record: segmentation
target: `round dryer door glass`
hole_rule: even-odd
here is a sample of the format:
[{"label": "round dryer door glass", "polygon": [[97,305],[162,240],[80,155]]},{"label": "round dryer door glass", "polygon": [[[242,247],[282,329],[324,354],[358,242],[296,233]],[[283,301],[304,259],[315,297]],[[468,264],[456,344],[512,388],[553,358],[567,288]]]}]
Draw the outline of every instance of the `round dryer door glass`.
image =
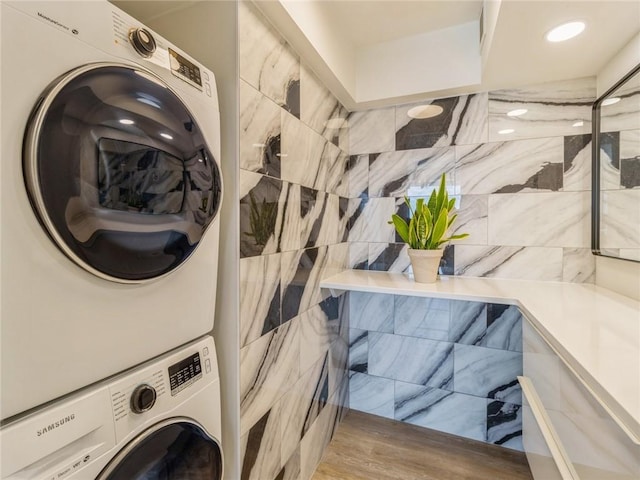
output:
[{"label": "round dryer door glass", "polygon": [[222,452],[218,443],[198,425],[186,419],[175,423],[161,424],[151,428],[129,444],[108,464],[96,480],[222,480],[223,468]]},{"label": "round dryer door glass", "polygon": [[25,177],[31,200],[41,222],[62,251],[80,266],[102,278],[123,282],[139,282],[165,275],[181,265],[194,251],[217,212],[221,197],[221,179],[217,162],[206,142],[202,127],[177,95],[158,76],[144,70],[118,64],[92,64],[72,71],[58,79],[46,90],[33,112],[26,134],[24,156]]}]

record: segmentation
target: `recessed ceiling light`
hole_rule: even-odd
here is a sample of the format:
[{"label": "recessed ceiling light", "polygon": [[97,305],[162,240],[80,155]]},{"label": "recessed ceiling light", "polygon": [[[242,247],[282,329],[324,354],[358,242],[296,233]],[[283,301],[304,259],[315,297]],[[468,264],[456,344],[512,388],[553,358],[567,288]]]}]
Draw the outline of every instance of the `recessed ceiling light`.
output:
[{"label": "recessed ceiling light", "polygon": [[166,139],[171,140],[173,140],[173,136],[172,136],[169,134],[162,132],[164,133],[160,133],[160,137],[161,136]]},{"label": "recessed ceiling light", "polygon": [[526,109],[516,109],[509,111],[507,114],[507,116],[512,117],[517,117],[523,115],[529,111]]},{"label": "recessed ceiling light", "polygon": [[585,23],[580,21],[573,21],[558,26],[554,28],[547,33],[545,37],[547,41],[552,42],[560,42],[568,40],[578,35],[584,31],[585,27]]},{"label": "recessed ceiling light", "polygon": [[127,125],[133,125],[135,122],[133,120],[127,119],[121,119],[118,121],[122,124]]},{"label": "recessed ceiling light", "polygon": [[498,134],[504,135],[505,134],[510,134],[516,131],[513,129],[503,129],[498,131]]},{"label": "recessed ceiling light", "polygon": [[429,105],[420,105],[412,108],[406,113],[409,117],[417,119],[425,119],[435,117],[439,115],[443,112],[443,108],[438,105],[427,104]]},{"label": "recessed ceiling light", "polygon": [[612,97],[604,100],[601,105],[603,106],[607,106],[612,105],[619,102],[621,100],[620,97]]},{"label": "recessed ceiling light", "polygon": [[576,127],[580,127],[584,125],[584,122],[582,121],[578,121],[576,122],[571,126]]}]

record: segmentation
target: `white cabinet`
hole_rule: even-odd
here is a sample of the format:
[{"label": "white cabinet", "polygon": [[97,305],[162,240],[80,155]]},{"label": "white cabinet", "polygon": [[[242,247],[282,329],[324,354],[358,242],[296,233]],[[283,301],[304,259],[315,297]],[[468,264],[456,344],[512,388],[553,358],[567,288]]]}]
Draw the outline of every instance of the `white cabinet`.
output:
[{"label": "white cabinet", "polygon": [[[590,480],[640,480],[640,445],[626,434],[603,405],[578,377],[563,361],[529,322],[523,322],[523,369],[525,378],[521,380],[524,396],[524,445],[535,480],[548,480],[552,478]],[[556,465],[555,473],[548,473],[552,463]],[[621,364],[619,368],[634,368]],[[547,447],[540,445],[543,440]]]}]

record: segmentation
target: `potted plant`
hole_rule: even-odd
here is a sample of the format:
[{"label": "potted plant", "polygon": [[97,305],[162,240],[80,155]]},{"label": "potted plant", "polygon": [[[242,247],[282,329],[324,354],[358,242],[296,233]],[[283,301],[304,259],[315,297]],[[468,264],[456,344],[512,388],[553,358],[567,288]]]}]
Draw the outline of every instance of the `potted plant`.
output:
[{"label": "potted plant", "polygon": [[415,281],[422,283],[432,283],[436,281],[440,262],[443,252],[442,245],[450,241],[464,238],[469,235],[465,233],[446,237],[458,214],[454,213],[455,203],[455,198],[449,199],[445,184],[446,180],[443,172],[439,188],[433,190],[427,202],[422,197],[416,201],[415,209],[412,208],[408,197],[405,196],[405,202],[409,209],[409,217],[408,222],[397,214],[393,214],[391,222],[402,239],[409,247],[408,252],[412,265]]}]

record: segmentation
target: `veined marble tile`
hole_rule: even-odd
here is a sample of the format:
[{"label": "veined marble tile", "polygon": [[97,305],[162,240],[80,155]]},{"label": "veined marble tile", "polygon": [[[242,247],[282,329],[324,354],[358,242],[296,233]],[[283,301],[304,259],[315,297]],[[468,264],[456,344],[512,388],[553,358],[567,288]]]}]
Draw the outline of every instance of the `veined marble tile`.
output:
[{"label": "veined marble tile", "polygon": [[[324,279],[337,274],[349,268],[349,243],[344,242],[332,245],[329,244],[327,253],[328,257],[321,274],[323,279]],[[323,299],[330,295],[328,292],[324,292],[322,296]]]},{"label": "veined marble tile", "polygon": [[487,407],[487,442],[499,445],[520,451],[524,451],[522,444],[522,407],[519,405],[489,400]]},{"label": "veined marble tile", "polygon": [[329,146],[328,149],[332,150],[331,155],[326,155],[323,159],[326,163],[327,172],[326,179],[325,190],[330,193],[344,197],[349,197],[349,156],[340,150],[336,150]]},{"label": "veined marble tile", "polygon": [[433,189],[439,186],[442,173],[447,173],[447,184],[453,193],[455,182],[455,159],[454,148],[427,148],[370,155],[369,168],[369,186],[368,191],[370,197],[399,197],[403,196],[420,197],[428,197]]},{"label": "veined marble tile", "polygon": [[284,196],[282,181],[255,173],[242,170],[240,170],[240,252],[241,258],[278,252],[278,240],[280,236],[284,214],[284,198],[287,194],[288,189],[284,188]]},{"label": "veined marble tile", "polygon": [[271,407],[291,386],[297,379],[299,375],[299,325],[294,322],[288,322],[277,329],[244,347],[240,351],[240,389],[241,435],[245,434]]},{"label": "veined marble tile", "polygon": [[562,187],[563,173],[563,137],[548,138],[500,142],[456,147],[456,179],[462,194],[511,193],[544,190],[558,191]]},{"label": "veined marble tile", "polygon": [[640,130],[620,131],[620,166],[621,186],[624,188],[640,188]]},{"label": "veined marble tile", "polygon": [[395,382],[395,419],[401,421],[428,428],[485,442],[487,438],[487,412],[486,399],[440,389],[409,384],[401,382]]},{"label": "veined marble tile", "polygon": [[[329,351],[329,395],[332,396],[341,388],[348,390],[349,360],[349,345],[348,338],[339,337],[332,342]],[[345,401],[341,405],[348,407],[348,401],[345,397]]]},{"label": "veined marble tile", "polygon": [[387,108],[363,111],[351,112],[348,119],[349,127],[349,150],[350,155],[357,155],[393,151],[396,149],[395,138],[395,108]]},{"label": "veined marble tile", "polygon": [[322,300],[319,285],[321,274],[327,255],[327,246],[291,252],[282,253],[281,280],[283,294],[282,299],[282,321],[284,322],[304,312]]},{"label": "veined marble tile", "polygon": [[410,260],[408,253],[408,246],[403,243],[369,243],[368,269],[373,270],[395,272],[412,272]]},{"label": "veined marble tile", "polygon": [[301,473],[300,456],[300,450],[299,446],[296,450],[286,462],[281,470],[275,480],[301,480],[300,473]]},{"label": "veined marble tile", "polygon": [[336,162],[342,150],[328,142],[321,136],[292,115],[282,112],[281,163],[281,179],[319,190],[326,190],[328,170],[328,165]]},{"label": "veined marble tile", "polygon": [[349,328],[349,370],[361,373],[367,373],[368,369],[368,332],[369,331],[355,328]]},{"label": "veined marble tile", "polygon": [[[349,128],[347,123],[348,112],[323,84],[321,83],[307,65],[302,63],[300,73],[301,83],[300,92],[301,112],[300,119],[317,132],[337,146],[340,146],[340,130]],[[348,144],[342,146],[348,149]]]},{"label": "veined marble tile", "polygon": [[476,277],[487,277],[555,281],[561,281],[563,273],[563,249],[546,247],[523,247],[455,245],[455,274]]},{"label": "veined marble tile", "polygon": [[281,110],[278,105],[245,82],[240,80],[240,154],[239,161],[241,169],[262,173],[278,178],[280,177],[280,150],[281,128]]},{"label": "veined marble tile", "polygon": [[278,406],[280,413],[281,424],[282,448],[281,452],[282,458],[287,458],[295,451],[304,435],[311,427],[313,423],[325,407],[328,400],[329,382],[328,360],[326,354],[313,364],[312,368],[303,373],[301,377],[283,397]]},{"label": "veined marble tile", "polygon": [[[329,195],[325,192],[304,187],[301,187],[302,222],[301,223],[301,240],[299,248],[307,248],[331,244],[333,239],[327,238],[327,229],[334,230],[325,217],[329,211],[328,200]],[[333,221],[337,221],[337,204],[335,215],[329,215]]]},{"label": "veined marble tile", "polygon": [[452,343],[419,338],[407,337],[369,331],[369,358],[368,373],[373,375],[421,385],[443,388],[449,388],[453,383],[454,360]]},{"label": "veined marble tile", "polygon": [[311,477],[321,459],[323,454],[333,435],[339,422],[340,416],[342,410],[337,403],[335,398],[331,398],[326,408],[323,410],[302,440],[300,447],[301,459],[301,474],[300,478],[303,480],[310,480]]},{"label": "veined marble tile", "polygon": [[468,233],[469,237],[455,241],[454,245],[461,245],[468,244],[483,245],[487,243],[488,239],[488,195],[461,195],[456,202],[456,207],[458,216],[451,230],[447,235],[456,235],[464,233]]},{"label": "veined marble tile", "polygon": [[618,97],[621,101],[608,105],[601,105],[600,112],[601,121],[600,122],[601,132],[614,132],[628,130],[635,130],[640,129],[640,119],[638,115],[638,106],[640,103],[640,89],[637,88],[637,74],[636,79],[633,83],[632,90],[626,89],[627,90],[620,89],[613,93],[611,97]]},{"label": "veined marble tile", "polygon": [[304,373],[315,363],[321,358],[326,355],[333,341],[337,338],[338,332],[338,305],[339,301],[337,297],[330,297],[324,302],[313,307],[300,315],[298,322],[300,325],[300,372]]},{"label": "veined marble tile", "polygon": [[522,353],[506,351],[483,347],[455,344],[454,353],[455,358],[454,391],[486,398],[491,398],[502,401],[508,400],[511,404],[520,394],[520,388],[516,377],[522,374]]},{"label": "veined marble tile", "polygon": [[482,341],[479,345],[491,348],[518,352],[522,352],[523,337],[522,330],[522,324],[523,320],[522,315],[517,307],[513,305],[495,304],[487,304],[487,322],[486,333]]},{"label": "veined marble tile", "polygon": [[563,191],[587,191],[591,190],[591,171],[592,153],[591,134],[564,136],[564,162]]},{"label": "veined marble tile", "polygon": [[366,200],[358,199],[353,199],[350,203],[350,210],[354,211],[352,216],[353,222],[350,229],[349,242],[393,242],[395,237],[395,230],[393,226],[387,223],[391,220],[391,215],[396,212],[396,200],[393,198],[370,198]]},{"label": "veined marble tile", "polygon": [[365,242],[349,242],[349,268],[356,269],[367,270],[368,266],[369,244]]},{"label": "veined marble tile", "polygon": [[377,377],[357,372],[350,372],[349,377],[349,408],[384,417],[394,419],[394,381],[390,379]]},{"label": "veined marble tile", "polygon": [[370,155],[353,155],[349,157],[348,170],[349,198],[366,197],[368,196],[369,170],[369,162]]},{"label": "veined marble tile", "polygon": [[[541,84],[523,88],[499,90],[489,93],[489,142],[502,141],[506,139],[556,137],[567,135],[585,134],[591,132],[591,107],[596,98],[596,85],[594,77]],[[525,114],[518,116],[508,116],[507,113],[518,109],[527,109]],[[516,130],[508,135],[497,133],[506,129]]]},{"label": "veined marble tile", "polygon": [[[480,143],[487,141],[487,130],[488,96],[486,92],[477,94],[466,95],[398,106],[396,108],[396,149],[400,150]],[[443,112],[438,116],[426,119],[416,119],[408,116],[408,112],[413,108],[427,103],[443,107]]]},{"label": "veined marble tile", "polygon": [[450,301],[442,299],[405,296],[395,296],[394,319],[394,334],[445,341],[449,341]]},{"label": "veined marble tile", "polygon": [[241,480],[263,480],[266,478],[275,478],[281,468],[280,442],[281,438],[279,429],[280,425],[279,413],[275,409],[271,409],[263,416],[258,421],[241,439],[241,444],[243,452],[242,459],[242,463]]},{"label": "veined marble tile", "polygon": [[292,49],[276,30],[271,27],[254,5],[249,2],[241,2],[238,7],[239,35],[239,59],[240,77],[294,115],[300,117],[300,64],[299,59]]},{"label": "veined marble tile", "polygon": [[617,190],[621,188],[620,163],[620,132],[612,132],[610,133],[601,133],[599,149],[600,153],[600,186],[601,190]]},{"label": "veined marble tile", "polygon": [[600,247],[610,249],[614,248],[627,249],[635,249],[640,248],[640,189],[628,189],[617,191],[607,191],[601,192],[600,240]]},{"label": "veined marble tile", "polygon": [[455,343],[470,345],[479,345],[483,340],[486,334],[487,320],[487,304],[482,302],[452,300],[450,303],[450,319],[449,336],[448,340]]},{"label": "veined marble tile", "polygon": [[349,213],[350,199],[342,197],[338,197],[338,219],[339,221],[337,227],[338,232],[337,237],[341,243],[344,242],[348,242],[349,235],[350,219]]},{"label": "veined marble tile", "polygon": [[303,230],[305,226],[305,220],[302,218],[304,206],[302,202],[302,187],[299,185],[283,182],[283,191],[281,195],[281,203],[283,203],[284,217],[280,235],[280,251],[288,251],[297,250],[304,247],[304,235]]},{"label": "veined marble tile", "polygon": [[242,347],[262,336],[280,325],[280,299],[281,295],[280,282],[280,254],[272,254],[240,259],[240,346]]},{"label": "veined marble tile", "polygon": [[561,247],[580,247],[585,248],[590,246],[590,222],[591,200],[589,192],[556,192],[552,193],[540,193],[535,195],[499,194],[489,196],[488,210],[489,222],[489,243],[493,245]]},{"label": "veined marble tile", "polygon": [[319,217],[315,219],[310,232],[309,238],[307,242],[307,247],[326,245],[332,245],[341,242],[344,235],[343,228],[346,228],[345,222],[342,222],[340,218],[340,200],[338,196],[331,194],[325,194],[325,201]]},{"label": "veined marble tile", "polygon": [[595,283],[595,258],[590,249],[574,249],[568,248],[563,250],[563,276],[562,281],[568,282],[587,283]]},{"label": "veined marble tile", "polygon": [[350,328],[382,332],[392,333],[393,329],[394,295],[368,293],[353,291],[349,293],[349,316]]}]

